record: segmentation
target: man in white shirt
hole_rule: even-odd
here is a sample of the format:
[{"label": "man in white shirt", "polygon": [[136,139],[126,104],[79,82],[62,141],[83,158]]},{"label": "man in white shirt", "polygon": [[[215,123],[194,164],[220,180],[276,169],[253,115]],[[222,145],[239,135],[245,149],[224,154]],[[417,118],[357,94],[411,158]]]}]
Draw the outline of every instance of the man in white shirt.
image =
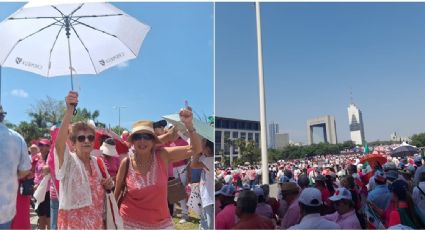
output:
[{"label": "man in white shirt", "polygon": [[329,221],[320,216],[320,211],[323,204],[321,197],[321,191],[315,188],[305,188],[301,193],[298,199],[300,208],[300,213],[302,217],[300,224],[294,225],[288,229],[342,229],[337,223]]},{"label": "man in white shirt", "polygon": [[18,178],[22,178],[26,176],[30,173],[31,166],[30,157],[28,154],[26,142],[20,134],[6,127],[3,123],[6,114],[3,110],[2,106],[0,104],[0,155],[2,160],[0,162],[0,191],[2,191],[0,194],[0,229],[10,229],[11,223],[16,213],[16,203],[18,188]]},{"label": "man in white shirt", "polygon": [[214,221],[214,202],[215,204],[214,194],[214,143],[208,140],[204,140],[203,153],[194,155],[191,165],[192,168],[197,168],[202,169],[200,183],[200,192],[202,207],[202,212],[200,224],[200,229],[213,229]]}]

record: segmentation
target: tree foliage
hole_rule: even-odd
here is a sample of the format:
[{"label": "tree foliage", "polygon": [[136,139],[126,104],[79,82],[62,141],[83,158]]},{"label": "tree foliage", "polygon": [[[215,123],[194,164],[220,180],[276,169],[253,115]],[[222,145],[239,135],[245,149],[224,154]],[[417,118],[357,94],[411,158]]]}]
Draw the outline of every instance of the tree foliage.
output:
[{"label": "tree foliage", "polygon": [[111,128],[112,131],[121,136],[122,132],[127,129],[118,126],[114,126],[116,127]]},{"label": "tree foliage", "polygon": [[246,163],[244,162],[248,162],[251,164],[255,164],[255,163],[260,161],[261,157],[260,150],[259,148],[253,140],[248,141],[241,139],[237,139],[233,141],[239,149],[240,153],[240,158],[236,159],[234,162],[235,165],[240,165]]},{"label": "tree foliage", "polygon": [[412,140],[410,144],[411,144],[418,147],[425,147],[425,133],[418,133],[420,134],[416,134],[411,137],[411,141]]},{"label": "tree foliage", "polygon": [[[5,123],[9,128],[13,129],[22,135],[27,143],[31,143],[31,141],[36,140],[42,137],[49,137],[50,133],[50,128],[54,125],[60,124],[64,115],[65,109],[65,103],[47,96],[47,98],[43,100],[38,101],[35,105],[32,105],[30,111],[29,109],[28,114],[31,120],[29,122],[23,121],[16,125],[6,121]],[[92,112],[85,108],[77,108],[77,114],[72,118],[72,122],[93,120],[97,127],[105,127],[104,123],[96,121],[100,114],[98,110]]]}]

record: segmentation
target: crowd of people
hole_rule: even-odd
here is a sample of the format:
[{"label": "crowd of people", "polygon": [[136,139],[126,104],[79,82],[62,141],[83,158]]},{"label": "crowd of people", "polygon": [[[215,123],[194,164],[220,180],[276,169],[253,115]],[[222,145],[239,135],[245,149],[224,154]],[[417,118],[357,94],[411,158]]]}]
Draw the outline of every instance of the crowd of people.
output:
[{"label": "crowd of people", "polygon": [[[192,182],[199,183],[201,212],[201,229],[212,229],[214,222],[214,202],[213,198],[214,174],[214,144],[209,140],[201,138],[194,127],[191,107],[184,108],[179,112],[180,119],[186,129],[187,136],[180,135],[176,128],[168,127],[165,119],[155,122],[144,120],[137,121],[133,124],[131,132],[124,132],[121,139],[129,149],[126,154],[117,154],[117,140],[107,135],[98,136],[95,127],[89,122],[71,122],[75,106],[78,102],[78,94],[72,91],[65,97],[66,109],[60,128],[52,128],[49,138],[43,137],[34,141],[30,148],[20,134],[6,127],[3,123],[6,114],[0,106],[0,154],[3,158],[0,164],[0,186],[3,191],[0,195],[0,229],[30,229],[30,206],[36,211],[38,218],[37,229],[106,229],[106,193],[112,193],[117,202],[118,214],[122,220],[124,229],[174,229],[172,216],[176,216],[174,204],[168,202],[168,181],[178,177],[184,187]],[[187,202],[189,194],[179,202],[182,212],[179,223],[184,224],[189,218]],[[95,149],[97,141],[101,147]]]},{"label": "crowd of people", "polygon": [[[323,155],[311,157],[307,159],[289,160],[280,160],[269,165],[269,182],[261,183],[260,167],[253,165],[242,165],[232,168],[224,168],[216,165],[216,229],[365,229],[402,228],[421,229],[425,228],[425,174],[424,158],[418,154],[401,157],[392,157],[388,154],[381,152],[376,155],[379,160],[362,153],[346,153],[338,155]],[[274,191],[273,195],[269,194],[272,187]]]}]

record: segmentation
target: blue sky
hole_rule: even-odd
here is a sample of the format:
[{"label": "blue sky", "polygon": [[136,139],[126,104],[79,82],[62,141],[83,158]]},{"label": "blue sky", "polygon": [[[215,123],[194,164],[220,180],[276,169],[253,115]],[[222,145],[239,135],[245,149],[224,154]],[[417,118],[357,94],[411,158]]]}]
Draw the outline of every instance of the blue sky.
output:
[{"label": "blue sky", "polygon": [[[121,110],[121,127],[131,128],[132,123],[140,119],[160,120],[160,116],[178,112],[184,105],[186,99],[200,117],[212,115],[213,111],[213,3],[113,3],[114,5],[152,28],[141,47],[138,57],[125,64],[107,70],[97,75],[91,75],[77,76],[74,84],[79,90],[79,107],[84,107],[92,111],[99,110],[101,115],[98,120],[114,126],[118,125],[118,110],[112,106],[128,106]],[[69,77],[46,78],[30,73],[9,68],[2,68],[2,103],[4,108],[8,113],[5,119],[16,124],[22,121],[29,121],[28,110],[39,101],[49,96],[59,100],[63,99],[71,88]],[[0,20],[2,21],[25,4],[0,2]]]},{"label": "blue sky", "polygon": [[[307,143],[306,124],[307,119],[328,114],[336,117],[338,141],[350,140],[347,109],[350,102],[350,87],[356,105],[363,111],[366,141],[388,140],[391,133],[395,131],[402,136],[406,136],[425,131],[425,123],[423,119],[425,112],[425,9],[425,3],[261,3],[264,75],[266,91],[267,123],[275,122],[279,123],[281,132],[289,133],[291,140]],[[255,8],[254,3],[216,3],[216,57],[216,115],[228,117],[259,120],[258,77]]]}]

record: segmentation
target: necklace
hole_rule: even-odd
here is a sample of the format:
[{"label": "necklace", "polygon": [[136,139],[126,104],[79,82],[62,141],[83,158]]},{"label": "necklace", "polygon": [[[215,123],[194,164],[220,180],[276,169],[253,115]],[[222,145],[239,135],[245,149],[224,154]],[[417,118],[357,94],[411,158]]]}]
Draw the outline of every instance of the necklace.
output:
[{"label": "necklace", "polygon": [[145,162],[136,154],[134,154],[133,157],[134,164],[136,167],[135,166],[136,171],[140,172],[142,175],[146,175],[149,171],[152,165],[153,161],[153,156],[151,155],[149,155],[149,157]]}]

